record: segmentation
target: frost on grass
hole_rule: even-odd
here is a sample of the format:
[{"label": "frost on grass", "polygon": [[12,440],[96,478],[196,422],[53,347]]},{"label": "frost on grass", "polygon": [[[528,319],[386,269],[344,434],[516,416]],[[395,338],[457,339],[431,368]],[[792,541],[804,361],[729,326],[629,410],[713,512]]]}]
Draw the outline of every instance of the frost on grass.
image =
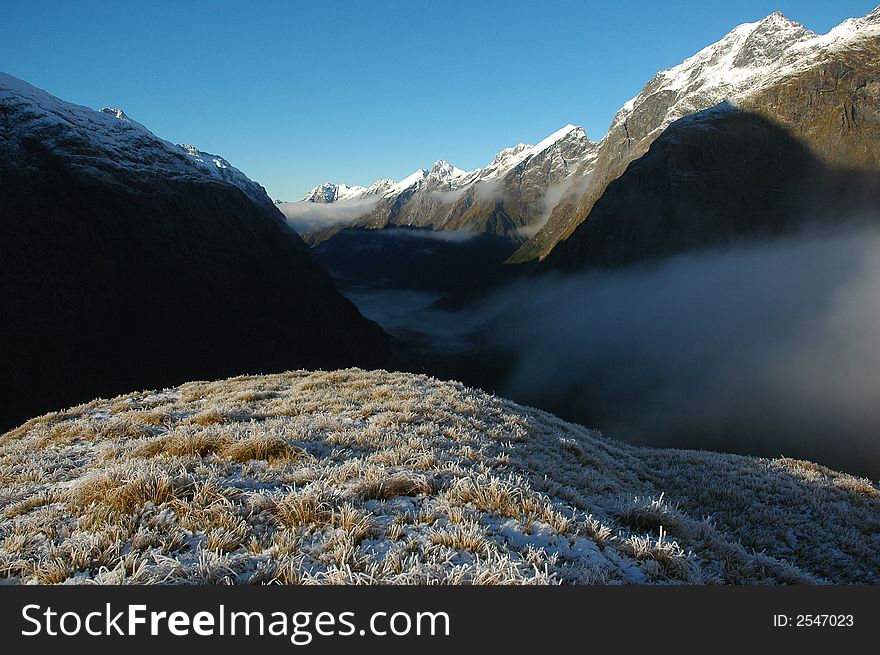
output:
[{"label": "frost on grass", "polygon": [[39,417],[0,437],[0,580],[16,583],[295,583],[483,584],[754,583],[880,583],[880,491],[875,484],[802,461],[630,447],[555,417],[457,384],[416,375],[352,369],[332,372],[304,372],[193,383],[160,392],[135,393]]}]

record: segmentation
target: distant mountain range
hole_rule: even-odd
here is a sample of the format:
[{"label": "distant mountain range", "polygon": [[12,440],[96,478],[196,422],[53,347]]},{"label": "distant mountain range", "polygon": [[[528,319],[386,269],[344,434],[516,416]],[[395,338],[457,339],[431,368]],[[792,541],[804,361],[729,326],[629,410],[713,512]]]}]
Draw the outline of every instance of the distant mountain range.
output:
[{"label": "distant mountain range", "polygon": [[128,390],[239,373],[376,362],[388,348],[384,333],[338,293],[330,279],[263,190],[223,158],[160,139],[116,108],[99,111],[68,103],[11,76],[0,73],[0,399],[0,429],[45,411]]},{"label": "distant mountain range", "polygon": [[[467,230],[503,236],[521,244],[508,262],[523,263],[544,260],[559,246],[560,252],[548,260],[572,266],[584,265],[601,245],[594,240],[607,231],[578,227],[593,220],[593,210],[617,178],[645,174],[646,166],[630,169],[676,121],[719,105],[719,111],[703,115],[691,123],[679,123],[665,140],[695,144],[701,140],[689,131],[705,131],[721,120],[723,139],[711,142],[721,158],[743,150],[740,140],[771,149],[788,138],[807,147],[784,150],[795,158],[787,162],[774,155],[761,176],[743,167],[755,167],[758,158],[716,160],[718,176],[730,174],[724,185],[728,195],[717,192],[699,206],[699,211],[727,215],[732,197],[749,196],[751,184],[755,199],[769,200],[781,213],[780,226],[794,221],[790,213],[804,211],[804,197],[790,203],[769,193],[774,189],[792,200],[800,189],[793,183],[783,189],[773,175],[809,165],[802,157],[815,158],[813,193],[821,190],[845,201],[844,182],[829,185],[825,173],[832,169],[873,170],[880,167],[880,6],[864,18],[849,19],[822,36],[776,12],[758,22],[743,24],[680,64],[655,75],[638,95],[619,109],[606,135],[596,144],[581,129],[570,124],[533,147],[523,144],[501,151],[488,166],[467,173],[441,161],[396,183],[383,179],[366,188],[327,183],[313,189],[299,202],[281,204],[280,208],[314,246],[348,227],[375,229],[398,225],[425,227],[435,230]],[[617,221],[621,233],[640,229],[626,222],[653,210],[642,203],[621,204],[618,186],[615,216],[599,222]],[[679,175],[671,191],[685,199],[718,181],[705,173],[688,179]],[[676,171],[684,150],[665,148],[675,156],[660,166],[657,152],[652,153],[654,175]],[[667,225],[663,231],[665,238],[689,243],[687,238]],[[730,118],[735,111],[752,114],[768,121]],[[631,261],[636,251],[624,256],[609,255],[604,262]],[[744,212],[761,210],[760,203],[744,203]],[[730,237],[749,232],[741,225],[728,231]],[[715,237],[692,240],[693,245],[712,243]],[[652,249],[657,253],[677,249],[669,244]],[[851,203],[832,208],[839,212],[854,210]],[[870,179],[866,199],[874,198]],[[744,134],[754,127],[762,136]],[[713,229],[720,240],[725,229]],[[635,238],[651,239],[646,231]],[[769,136],[774,127],[784,132]]]},{"label": "distant mountain range", "polygon": [[[380,228],[391,226],[429,227],[435,230],[470,230],[523,240],[536,231],[572,180],[589,168],[598,147],[579,126],[568,125],[535,145],[521,144],[501,150],[487,166],[471,171],[464,171],[442,160],[435,162],[430,169],[419,169],[399,182],[381,178],[368,187],[325,183],[313,188],[300,202],[280,204],[280,208],[312,244],[320,243],[345,227]],[[314,205],[332,205],[323,212]]]}]

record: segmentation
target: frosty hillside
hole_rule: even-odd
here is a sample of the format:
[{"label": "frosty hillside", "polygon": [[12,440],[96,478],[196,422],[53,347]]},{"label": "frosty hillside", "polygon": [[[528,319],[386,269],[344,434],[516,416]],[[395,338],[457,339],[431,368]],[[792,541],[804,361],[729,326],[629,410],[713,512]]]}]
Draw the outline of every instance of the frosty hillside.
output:
[{"label": "frosty hillside", "polygon": [[[159,584],[880,585],[880,8],[817,2],[793,20],[768,7],[672,2],[650,7],[483,7],[428,3],[407,11],[351,3],[336,21],[319,4],[271,2],[264,7],[115,6],[105,11],[38,12],[24,2],[6,12],[0,106],[0,585]],[[207,50],[180,36],[181,24],[215,40]],[[672,602],[663,608],[689,620],[692,613]]]},{"label": "frosty hillside", "polygon": [[10,582],[41,583],[471,583],[478,584],[699,583],[864,583],[880,581],[880,490],[872,483],[802,461],[630,447],[541,412],[457,384],[415,375],[351,369],[331,372],[304,372],[186,384],[176,388],[100,400],[32,420],[0,438],[3,519],[0,525],[0,574]]}]

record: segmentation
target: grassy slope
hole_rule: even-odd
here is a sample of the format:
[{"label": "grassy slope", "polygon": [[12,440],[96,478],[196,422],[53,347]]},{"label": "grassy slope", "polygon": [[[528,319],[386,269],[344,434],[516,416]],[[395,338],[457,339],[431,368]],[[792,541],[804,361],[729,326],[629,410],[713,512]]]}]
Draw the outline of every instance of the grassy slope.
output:
[{"label": "grassy slope", "polygon": [[880,582],[880,491],[874,484],[806,462],[760,459],[701,452],[634,448],[543,413],[457,384],[414,375],[351,369],[333,372],[301,372],[188,384],[162,392],[135,393],[39,417],[0,437],[0,576],[12,582],[193,583],[229,582],[336,583],[630,583],[634,582],[739,583]]}]

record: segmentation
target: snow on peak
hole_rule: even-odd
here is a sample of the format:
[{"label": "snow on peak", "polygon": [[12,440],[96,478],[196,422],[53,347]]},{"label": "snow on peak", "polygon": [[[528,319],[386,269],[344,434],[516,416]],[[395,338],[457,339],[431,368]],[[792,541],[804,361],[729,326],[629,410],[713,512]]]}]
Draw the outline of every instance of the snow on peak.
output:
[{"label": "snow on peak", "polygon": [[582,127],[571,124],[567,124],[536,144],[530,145],[521,143],[514,147],[501,150],[489,165],[477,172],[480,179],[490,179],[499,177],[531,158],[568,139],[574,139],[584,144],[592,144]]},{"label": "snow on peak", "polygon": [[103,113],[109,114],[114,116],[118,119],[123,120],[130,121],[129,117],[126,114],[122,109],[118,108],[109,107],[105,107],[100,110]]},{"label": "snow on peak", "polygon": [[425,169],[418,169],[408,176],[388,188],[384,194],[385,197],[395,196],[398,195],[422,182],[428,175],[429,171]]},{"label": "snow on peak", "polygon": [[787,18],[781,11],[775,11],[757,23],[761,25],[772,25],[782,27],[801,26],[797,22]]},{"label": "snow on peak", "polygon": [[388,178],[380,178],[367,187],[360,197],[365,197],[382,195],[395,184],[395,180]]},{"label": "snow on peak", "polygon": [[309,191],[303,198],[303,202],[331,203],[375,197],[391,200],[404,195],[408,197],[418,192],[446,192],[462,190],[474,184],[502,176],[529,159],[559,144],[559,150],[553,151],[554,162],[550,164],[553,170],[571,171],[595,149],[596,144],[589,140],[581,127],[569,123],[535,145],[521,143],[500,151],[488,166],[470,171],[463,170],[444,160],[436,160],[429,169],[419,169],[397,182],[387,179],[379,179],[369,187],[352,187],[342,184],[324,183]]},{"label": "snow on peak", "polygon": [[263,189],[248,178],[240,171],[234,167],[223,157],[202,151],[194,146],[186,144],[178,144],[178,147],[191,157],[193,161],[213,174],[215,171],[219,173],[221,178],[231,182],[242,188],[247,193],[251,195],[249,188],[255,185],[261,190]]},{"label": "snow on peak", "polygon": [[337,200],[342,190],[346,190],[350,187],[329,182],[325,182],[310,190],[302,199],[301,201],[317,203],[331,203]]},{"label": "snow on peak", "polygon": [[506,148],[505,148],[498,152],[493,160],[493,164],[500,164],[533,147],[530,144],[520,143],[515,146]]},{"label": "snow on peak", "polygon": [[797,42],[814,38],[815,34],[796,22],[789,20],[777,12],[760,21],[739,25],[717,42],[712,44],[673,68],[667,69],[659,74],[665,82],[664,88],[675,91],[691,90],[695,87],[733,87],[762,73],[777,62],[784,52]]},{"label": "snow on peak", "polygon": [[123,181],[133,175],[141,177],[146,174],[160,175],[167,178],[198,180],[206,177],[236,186],[255,201],[265,206],[272,204],[264,189],[221,157],[200,151],[192,146],[179,146],[159,138],[144,126],[128,117],[122,109],[106,108],[99,111],[64,101],[11,75],[0,73],[0,107],[13,117],[14,131],[40,140],[46,148],[61,153],[69,164],[97,177],[112,177],[117,181]]},{"label": "snow on peak", "polygon": [[582,127],[571,124],[567,124],[567,125],[553,133],[532,147],[532,152],[535,153],[540,152],[551,146],[574,132],[578,136],[587,137]]},{"label": "snow on peak", "polygon": [[428,174],[428,177],[439,179],[444,181],[451,180],[463,177],[469,173],[443,160],[437,160],[432,166]]},{"label": "snow on peak", "polygon": [[880,37],[880,6],[867,17],[846,20],[825,35],[819,35],[776,11],[758,22],[740,24],[718,41],[708,46],[676,66],[659,72],[644,88],[639,95],[627,102],[615,117],[611,128],[625,121],[632,112],[653,98],[664,113],[658,129],[687,114],[726,100],[734,102],[765,85],[808,68],[821,61],[828,48],[842,47],[856,39]]}]

